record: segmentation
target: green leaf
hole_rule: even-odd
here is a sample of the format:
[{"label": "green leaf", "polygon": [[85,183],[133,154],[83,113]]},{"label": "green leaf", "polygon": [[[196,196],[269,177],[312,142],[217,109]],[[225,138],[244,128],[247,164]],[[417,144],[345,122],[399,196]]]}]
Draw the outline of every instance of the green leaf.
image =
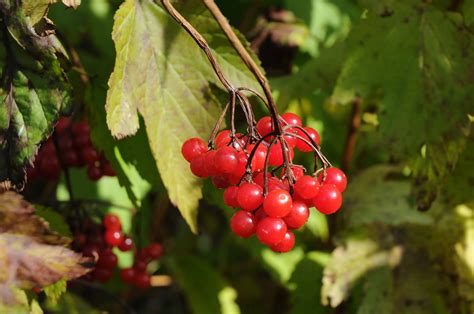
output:
[{"label": "green leaf", "polygon": [[61,297],[66,291],[67,289],[67,284],[66,280],[62,279],[51,285],[44,287],[44,291],[48,300],[52,305],[56,305]]},{"label": "green leaf", "polygon": [[173,276],[185,293],[185,294],[193,313],[198,314],[218,313],[229,314],[236,314],[240,313],[239,307],[235,301],[237,297],[237,293],[232,287],[228,285],[216,270],[210,265],[203,260],[192,256],[178,256],[165,259],[165,264],[170,270]]},{"label": "green leaf", "polygon": [[[196,232],[196,212],[198,201],[202,196],[200,181],[191,175],[188,163],[180,156],[180,149],[183,142],[190,137],[207,137],[219,113],[219,107],[209,96],[209,82],[218,82],[205,56],[185,31],[160,7],[150,0],[127,0],[116,13],[113,34],[117,55],[114,71],[110,77],[106,108],[108,126],[115,137],[121,138],[135,134],[139,127],[139,112],[143,118],[151,148],[164,184],[168,191],[171,200],[179,209],[193,231]],[[221,33],[217,24],[197,1],[189,1],[179,9],[196,28],[204,34],[229,80],[237,86],[258,87],[250,72],[245,67]]]},{"label": "green leaf", "polygon": [[[407,0],[403,1],[376,3],[380,10],[370,10],[352,31],[348,48],[350,53],[344,64],[333,94],[334,100],[341,103],[348,103],[358,95],[369,102],[374,99],[380,102],[379,112],[380,130],[384,136],[384,141],[391,149],[394,155],[399,157],[418,153],[424,143],[438,143],[463,136],[460,126],[468,125],[467,113],[472,113],[474,96],[470,91],[474,86],[470,75],[474,69],[474,36],[462,27],[454,15],[448,15],[428,4]],[[447,107],[456,109],[447,111]]]},{"label": "green leaf", "polygon": [[399,168],[391,166],[380,165],[366,169],[358,175],[353,178],[349,178],[349,183],[348,188],[344,196],[344,207],[343,214],[348,225],[352,227],[374,223],[380,223],[393,226],[410,223],[427,225],[432,223],[433,219],[431,216],[418,212],[414,205],[414,201],[410,195],[411,185],[409,180],[401,176]]},{"label": "green leaf", "polygon": [[58,213],[48,208],[39,205],[35,205],[36,209],[35,214],[40,217],[47,221],[50,229],[54,232],[66,237],[72,237],[71,231],[69,227],[62,216]]},{"label": "green leaf", "polygon": [[392,313],[394,308],[393,299],[393,279],[392,270],[388,267],[380,267],[369,272],[365,277],[363,286],[364,296],[362,301],[356,313],[358,314]]},{"label": "green leaf", "polygon": [[7,188],[14,187],[20,190],[23,186],[25,179],[24,167],[30,164],[40,142],[50,134],[59,114],[67,111],[70,101],[70,86],[60,66],[56,53],[65,53],[54,34],[42,36],[37,34],[22,9],[3,0],[0,4],[1,14],[10,16],[5,21],[6,27],[0,35],[0,64],[2,81],[0,85],[0,97],[2,101],[0,105],[0,183]]},{"label": "green leaf", "polygon": [[464,17],[464,21],[466,25],[472,29],[474,25],[474,3],[471,1],[464,1],[462,5],[462,13]]}]

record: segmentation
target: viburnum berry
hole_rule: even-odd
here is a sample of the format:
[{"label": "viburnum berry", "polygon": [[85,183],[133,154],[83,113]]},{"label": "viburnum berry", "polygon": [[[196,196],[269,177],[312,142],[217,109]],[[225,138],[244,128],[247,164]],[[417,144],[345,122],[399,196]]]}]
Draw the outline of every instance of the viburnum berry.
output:
[{"label": "viburnum berry", "polygon": [[92,147],[88,146],[89,147],[84,147],[81,151],[81,156],[84,161],[89,164],[93,164],[94,162],[99,161],[99,155],[97,151]]},{"label": "viburnum berry", "polygon": [[90,129],[89,124],[85,121],[81,121],[72,125],[71,131],[75,136],[84,135],[90,136]]},{"label": "viburnum berry", "polygon": [[320,187],[319,192],[313,200],[314,205],[318,211],[324,214],[330,214],[334,213],[341,207],[342,203],[342,197],[340,192],[335,185],[331,184],[325,184]]},{"label": "viburnum berry", "polygon": [[134,281],[135,276],[135,272],[134,268],[125,268],[120,270],[120,277],[123,282],[128,283],[133,283]]},{"label": "viburnum berry", "polygon": [[302,127],[302,122],[300,117],[294,113],[288,112],[289,113],[285,113],[280,117],[289,125],[294,125]]},{"label": "viburnum berry", "polygon": [[79,166],[80,162],[79,161],[79,157],[77,153],[74,149],[69,149],[61,151],[61,161],[64,166],[71,167],[75,167]]},{"label": "viburnum berry", "polygon": [[204,154],[196,157],[192,160],[190,164],[190,168],[193,174],[198,177],[204,178],[208,177],[208,173],[205,167],[206,167],[205,162],[206,162]]},{"label": "viburnum berry", "polygon": [[342,193],[346,189],[347,183],[347,179],[345,173],[341,170],[337,168],[333,167],[326,169],[326,177],[323,183],[323,173],[321,173],[318,177],[319,182],[326,184],[331,184],[335,185],[338,190]]},{"label": "viburnum berry", "polygon": [[97,264],[98,267],[100,267],[112,269],[116,267],[118,260],[116,255],[110,249],[106,249],[100,253],[99,258]]},{"label": "viburnum berry", "polygon": [[231,131],[229,130],[221,130],[217,135],[215,139],[215,142],[217,147],[221,147],[225,146],[229,143],[230,143],[231,138],[230,137]]},{"label": "viburnum berry", "polygon": [[153,259],[159,259],[163,254],[163,248],[161,244],[157,243],[151,243],[146,249],[148,256],[149,256]]},{"label": "viburnum berry", "polygon": [[181,151],[184,158],[189,162],[190,162],[195,158],[203,154],[207,151],[207,146],[205,142],[201,139],[199,138],[193,138],[189,139],[183,143]]},{"label": "viburnum berry", "polygon": [[108,230],[121,230],[121,223],[120,218],[116,215],[111,213],[107,213],[104,217],[103,219],[103,223],[104,227]]},{"label": "viburnum berry", "polygon": [[237,196],[239,188],[236,186],[231,186],[227,188],[226,188],[224,192],[224,202],[227,206],[232,207],[239,207],[239,202],[238,204]]},{"label": "viburnum berry", "polygon": [[[269,155],[269,165],[277,167],[283,164],[284,160],[283,151],[281,146],[279,142],[273,145],[270,149]],[[290,161],[292,160],[294,156],[294,152],[292,148],[291,147],[289,148],[285,148],[285,153],[286,153],[289,160]]]},{"label": "viburnum berry", "polygon": [[54,155],[52,156],[43,158],[40,163],[39,168],[41,175],[50,180],[58,180],[60,175],[61,169],[60,164],[58,158]]},{"label": "viburnum berry", "polygon": [[124,236],[122,232],[118,230],[109,229],[108,231],[107,229],[104,235],[104,238],[107,244],[108,244],[111,246],[117,246],[121,244]]},{"label": "viburnum berry", "polygon": [[280,242],[269,247],[275,252],[283,253],[288,252],[294,247],[295,243],[295,238],[294,234],[290,231],[287,231],[284,236],[283,240]]},{"label": "viburnum berry", "polygon": [[263,189],[259,185],[252,183],[244,183],[238,188],[237,199],[240,208],[247,211],[252,211],[258,208],[262,203],[264,199],[263,196]]},{"label": "viburnum berry", "polygon": [[[303,167],[299,166],[291,166],[290,168],[292,172],[294,177],[296,180],[302,176],[304,175],[304,171]],[[286,168],[283,168],[279,176],[283,178],[286,174]]]},{"label": "viburnum berry", "polygon": [[58,121],[55,127],[55,132],[59,134],[62,134],[68,131],[71,126],[71,119],[68,117],[61,117]]},{"label": "viburnum berry", "polygon": [[287,231],[287,227],[285,223],[282,219],[278,218],[270,217],[265,217],[258,222],[256,229],[256,233],[257,237],[261,243],[268,245],[275,245],[283,240]]},{"label": "viburnum berry", "polygon": [[89,164],[87,168],[87,174],[89,179],[93,181],[95,181],[99,180],[102,176],[102,172],[101,168],[93,164]]},{"label": "viburnum berry", "polygon": [[294,186],[294,191],[300,196],[304,199],[310,199],[314,198],[318,194],[320,185],[318,180],[316,178],[309,176],[301,176],[303,177],[298,178]]},{"label": "viburnum berry", "polygon": [[[254,154],[252,158],[252,164],[251,162],[252,171],[256,172],[259,171],[263,170],[267,153],[267,149],[262,145],[264,144],[260,144],[256,149]],[[251,153],[255,146],[254,144],[249,144],[246,149],[249,154]]]},{"label": "viburnum berry", "polygon": [[145,272],[137,272],[139,273],[135,273],[134,279],[134,283],[137,288],[142,289],[146,289],[150,287],[150,276]]},{"label": "viburnum berry", "polygon": [[283,218],[288,228],[293,229],[297,229],[305,225],[309,217],[310,213],[308,206],[304,203],[300,201],[294,201],[291,209],[290,213]]},{"label": "viburnum berry", "polygon": [[245,238],[249,237],[254,234],[257,222],[255,217],[252,213],[245,211],[241,210],[236,212],[231,219],[230,223],[231,229],[234,233],[240,237]]},{"label": "viburnum berry", "polygon": [[239,163],[238,158],[237,152],[233,147],[225,146],[218,149],[216,154],[214,158],[215,166],[218,172],[224,174],[228,174],[233,173],[236,169]]},{"label": "viburnum berry", "polygon": [[268,181],[268,192],[271,192],[275,190],[283,190],[287,191],[289,190],[289,186],[287,184],[287,180],[286,182],[282,182],[281,180],[275,177],[271,177]]},{"label": "viburnum berry", "polygon": [[216,187],[218,189],[224,189],[230,186],[230,183],[228,177],[225,175],[216,175],[218,176],[213,176],[211,180],[215,188]]},{"label": "viburnum berry", "polygon": [[[297,134],[301,137],[307,140],[311,143],[312,143],[312,141],[318,145],[320,144],[320,137],[317,131],[312,128],[308,127],[303,128],[309,136],[309,138],[302,130],[298,129]],[[311,152],[312,148],[306,143],[300,139],[298,139],[296,146],[300,151],[305,152]]]},{"label": "viburnum berry", "polygon": [[147,266],[148,262],[141,259],[136,259],[134,263],[133,269],[134,267],[135,272],[145,272],[147,270]]},{"label": "viburnum berry", "polygon": [[[267,116],[266,116],[264,117],[263,117],[258,121],[256,126],[257,130],[262,137],[264,137],[268,134],[272,132],[273,132],[273,122],[271,117]],[[268,141],[272,139],[269,137],[266,138],[267,142]]]},{"label": "viburnum berry", "polygon": [[104,160],[102,161],[101,162],[101,166],[102,174],[106,176],[110,176],[112,177],[116,176],[116,173],[112,167],[111,163],[109,161],[105,160]]},{"label": "viburnum berry", "polygon": [[203,157],[204,169],[204,173],[208,176],[215,176],[220,174],[217,170],[215,163],[215,156],[217,152],[216,150],[211,150],[207,152],[206,152]]},{"label": "viburnum berry", "polygon": [[123,240],[118,246],[119,250],[123,252],[125,252],[129,251],[133,249],[133,240],[132,238],[128,236],[124,236]]},{"label": "viburnum berry", "polygon": [[291,210],[292,206],[292,200],[291,196],[287,191],[283,190],[274,190],[269,192],[265,199],[263,203],[263,209],[268,216],[277,218],[281,218],[289,214]]},{"label": "viburnum berry", "polygon": [[100,267],[96,267],[92,273],[93,278],[98,281],[103,283],[109,281],[113,275],[113,269]]}]

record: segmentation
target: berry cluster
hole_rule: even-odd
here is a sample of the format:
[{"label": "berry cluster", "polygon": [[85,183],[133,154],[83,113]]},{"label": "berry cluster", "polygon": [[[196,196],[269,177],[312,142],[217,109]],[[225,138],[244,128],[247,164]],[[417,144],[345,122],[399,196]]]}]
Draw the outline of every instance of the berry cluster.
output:
[{"label": "berry cluster", "polygon": [[82,121],[74,123],[68,118],[63,117],[58,121],[53,134],[41,147],[35,159],[34,165],[27,169],[28,179],[33,180],[39,178],[43,178],[50,181],[55,181],[59,179],[62,168],[82,167],[87,166],[87,173],[89,178],[94,181],[98,180],[103,176],[115,176],[115,173],[110,164],[105,158],[103,154],[101,154],[93,147],[90,137],[90,127],[86,121]]},{"label": "berry cluster", "polygon": [[[114,270],[117,267],[118,259],[112,248],[116,247],[123,252],[128,252],[134,250],[134,244],[132,238],[123,234],[120,220],[118,216],[111,214],[105,214],[102,225],[93,224],[89,221],[83,226],[81,231],[76,233],[75,242],[76,247],[86,256],[92,257],[97,261],[94,270],[90,273],[86,275],[86,279],[102,282],[107,282],[113,276]],[[124,283],[131,284],[141,289],[146,289],[150,287],[150,276],[147,271],[147,266],[150,261],[159,259],[163,253],[163,249],[160,243],[152,243],[147,247],[136,250],[134,265],[132,268],[124,268],[120,270],[120,277]]]},{"label": "berry cluster", "polygon": [[[182,155],[189,162],[192,173],[201,178],[210,177],[216,188],[224,189],[224,201],[227,206],[240,209],[233,216],[230,222],[231,229],[238,236],[246,238],[256,234],[259,241],[277,252],[289,252],[296,242],[292,230],[302,227],[308,220],[310,207],[314,207],[323,214],[334,214],[342,205],[341,193],[345,190],[347,182],[346,176],[340,169],[332,167],[319,149],[320,138],[318,132],[311,127],[303,127],[301,119],[294,113],[286,113],[277,118],[280,134],[275,126],[275,119],[269,116],[261,118],[254,126],[250,123],[248,135],[239,134],[232,130],[214,131],[207,145],[201,138],[191,138],[182,145]],[[295,149],[305,153],[313,151],[315,155],[315,170],[312,175],[306,175],[303,166],[293,164]],[[317,169],[318,160],[322,161],[322,167]]]}]

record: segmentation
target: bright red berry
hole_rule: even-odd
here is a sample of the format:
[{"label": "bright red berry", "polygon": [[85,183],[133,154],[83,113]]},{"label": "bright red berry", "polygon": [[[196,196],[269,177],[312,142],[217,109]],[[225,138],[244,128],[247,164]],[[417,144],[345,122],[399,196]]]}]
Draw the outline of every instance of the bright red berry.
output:
[{"label": "bright red berry", "polygon": [[294,246],[295,242],[295,238],[294,234],[290,231],[287,231],[285,234],[284,239],[280,242],[274,245],[269,246],[274,252],[278,252],[282,253],[289,252]]},{"label": "bright red berry", "polygon": [[316,178],[309,176],[301,176],[296,182],[294,186],[294,191],[300,196],[304,199],[310,199],[314,198],[318,194],[320,185],[318,180]]},{"label": "bright red berry", "polygon": [[134,268],[125,268],[120,270],[120,277],[123,282],[128,283],[132,283],[134,280],[135,275],[135,271]]},{"label": "bright red berry", "polygon": [[[294,177],[296,180],[301,177],[304,176],[304,168],[300,166],[292,166],[290,167]],[[285,176],[286,176],[286,168],[283,168],[280,174],[281,179],[282,178]]]},{"label": "bright red berry", "polygon": [[223,197],[224,197],[224,202],[227,206],[234,207],[239,207],[239,202],[238,204],[237,196],[239,188],[236,186],[231,186],[225,189]]},{"label": "bright red berry", "polygon": [[225,146],[218,149],[216,154],[214,158],[215,166],[218,172],[222,174],[229,174],[234,172],[238,166],[239,163],[237,151],[231,147]]},{"label": "bright red berry", "polygon": [[107,229],[104,235],[104,236],[106,243],[110,245],[111,246],[116,246],[120,245],[121,242],[122,244],[123,238],[124,236],[122,232],[118,230],[109,229],[108,231]]},{"label": "bright red berry", "polygon": [[[272,132],[273,132],[273,122],[271,117],[267,116],[263,117],[257,122],[257,123],[256,127],[259,134],[263,137]],[[266,138],[267,142],[268,141],[272,139],[269,137]]]},{"label": "bright red berry", "polygon": [[[313,144],[313,142],[318,145],[320,144],[320,137],[317,131],[312,128],[308,127],[304,127],[303,129],[308,133],[309,137],[301,130],[297,129],[297,134],[308,141],[312,144]],[[310,146],[300,139],[298,139],[296,146],[300,151],[305,152],[309,152],[313,150]]]},{"label": "bright red berry", "polygon": [[191,172],[196,176],[201,178],[205,178],[208,177],[208,173],[205,167],[205,155],[201,155],[196,157],[191,161],[190,166]]},{"label": "bright red berry", "polygon": [[123,241],[120,243],[118,247],[120,251],[125,252],[132,250],[134,245],[133,240],[132,238],[128,236],[124,236]]},{"label": "bright red berry", "polygon": [[234,233],[240,237],[245,238],[249,237],[255,233],[256,223],[256,219],[252,213],[245,211],[241,210],[236,212],[231,219],[230,223],[231,229]]},{"label": "bright red berry", "polygon": [[120,218],[116,215],[112,213],[108,213],[104,216],[103,220],[103,224],[106,229],[111,230],[121,230],[121,223]]},{"label": "bright red berry", "polygon": [[[284,160],[283,151],[280,142],[277,142],[272,146],[270,150],[269,163],[272,166],[277,167],[283,164]],[[294,152],[292,148],[291,147],[285,149],[285,154],[286,152],[289,161],[291,161],[292,160],[294,156]]]},{"label": "bright red berry", "polygon": [[183,143],[181,151],[184,158],[189,162],[190,162],[195,158],[203,154],[207,151],[207,146],[205,142],[201,139],[199,138],[193,138],[189,139]]},{"label": "bright red berry", "polygon": [[217,170],[215,163],[215,158],[217,151],[215,150],[210,150],[204,154],[204,170],[208,177],[209,176],[214,176],[219,175],[219,172]]},{"label": "bright red berry", "polygon": [[140,289],[146,289],[150,287],[150,277],[147,273],[143,272],[144,273],[136,273],[134,277],[134,280],[135,286],[139,288]]},{"label": "bright red berry", "polygon": [[281,242],[284,238],[287,231],[287,227],[285,223],[282,219],[278,218],[270,217],[266,217],[258,222],[256,229],[256,233],[257,237],[261,243],[268,245],[273,245]]},{"label": "bright red berry", "polygon": [[148,256],[149,256],[153,259],[159,259],[163,254],[163,248],[161,244],[157,243],[151,243],[146,249]]},{"label": "bright red berry", "polygon": [[[262,144],[260,144],[255,150],[255,152],[252,158],[252,170],[255,172],[263,170],[267,153],[267,148]],[[255,147],[255,145],[254,144],[249,144],[246,149],[249,155]]]},{"label": "bright red berry", "polygon": [[252,183],[244,183],[238,188],[237,199],[238,203],[243,210],[250,211],[254,210],[260,206],[264,200],[263,195],[263,189],[259,185]]},{"label": "bright red berry", "polygon": [[293,204],[292,208],[289,214],[283,218],[283,219],[287,225],[287,227],[293,229],[297,229],[303,226],[307,221],[309,217],[310,212],[306,204],[302,202],[298,201],[294,201]]},{"label": "bright red berry", "polygon": [[347,183],[347,179],[345,173],[341,170],[337,168],[333,167],[326,169],[326,177],[323,183],[323,173],[322,173],[318,176],[319,182],[326,184],[332,184],[336,186],[338,190],[342,193],[346,189]]},{"label": "bright red berry", "polygon": [[330,214],[334,213],[341,207],[342,203],[342,197],[340,192],[336,186],[331,184],[325,184],[320,187],[319,192],[313,200],[314,205],[318,211],[324,214]]},{"label": "bright red berry", "polygon": [[302,127],[302,121],[300,117],[294,113],[288,112],[289,113],[285,113],[280,117],[289,125],[294,125]]},{"label": "bright red berry", "polygon": [[268,216],[277,218],[281,218],[289,214],[291,210],[292,206],[292,197],[287,191],[283,190],[274,190],[269,192],[265,199],[263,203],[263,208],[265,212]]},{"label": "bright red berry", "polygon": [[275,190],[284,190],[288,191],[289,190],[289,186],[286,183],[288,182],[283,182],[279,179],[275,177],[271,177],[268,181],[268,191],[266,192],[271,192]]},{"label": "bright red berry", "polygon": [[229,130],[221,130],[217,135],[215,139],[215,143],[218,148],[225,146],[229,143],[231,139],[230,136],[231,131]]}]

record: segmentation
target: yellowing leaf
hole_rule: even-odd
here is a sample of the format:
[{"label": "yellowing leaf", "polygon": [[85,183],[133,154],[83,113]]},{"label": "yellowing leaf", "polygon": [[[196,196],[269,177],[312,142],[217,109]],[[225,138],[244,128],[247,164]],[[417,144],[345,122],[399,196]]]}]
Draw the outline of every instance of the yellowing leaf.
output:
[{"label": "yellowing leaf", "polygon": [[[114,71],[109,80],[109,87],[106,106],[108,126],[114,136],[120,138],[136,134],[139,127],[139,114],[143,117],[151,148],[164,184],[168,191],[170,199],[179,209],[193,231],[196,231],[196,211],[198,200],[202,197],[201,182],[191,174],[188,163],[181,157],[180,150],[182,143],[190,137],[207,137],[219,114],[219,107],[210,96],[209,82],[217,83],[216,77],[204,54],[186,32],[159,6],[150,0],[126,0],[116,13],[113,34],[117,55]],[[203,33],[216,54],[217,58],[230,81],[237,86],[245,86],[258,89],[256,82],[232,49],[216,23],[205,10],[203,5],[198,1],[188,1],[179,9],[195,27]]]},{"label": "yellowing leaf", "polygon": [[28,289],[37,286],[45,286],[50,285],[60,280],[68,280],[79,277],[89,271],[80,264],[88,260],[64,246],[70,240],[49,230],[48,225],[44,220],[34,215],[34,208],[27,202],[23,200],[21,195],[11,192],[0,194],[0,303],[7,304],[14,304],[18,302],[15,293],[15,288]]}]

